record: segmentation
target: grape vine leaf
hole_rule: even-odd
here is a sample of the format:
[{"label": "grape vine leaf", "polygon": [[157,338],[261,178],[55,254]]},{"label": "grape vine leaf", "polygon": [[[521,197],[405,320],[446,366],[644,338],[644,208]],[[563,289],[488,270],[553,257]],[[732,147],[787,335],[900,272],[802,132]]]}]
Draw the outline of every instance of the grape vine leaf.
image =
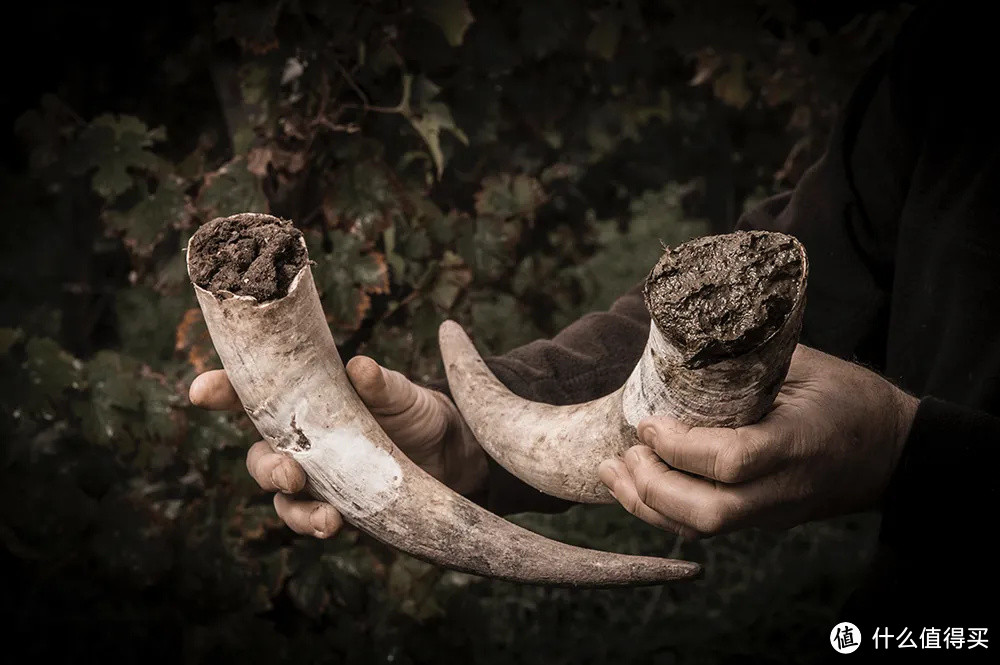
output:
[{"label": "grape vine leaf", "polygon": [[473,23],[475,19],[465,0],[421,0],[419,7],[424,17],[438,26],[448,42],[453,48],[462,44],[466,32]]},{"label": "grape vine leaf", "polygon": [[[107,226],[121,234],[126,246],[136,255],[147,256],[163,237],[167,229],[186,226],[192,217],[192,207],[189,199],[184,190],[185,182],[174,176],[167,176],[160,180],[154,191],[145,193],[135,205],[125,211],[107,210],[104,214],[104,220]],[[145,189],[146,185],[142,183],[139,189]]]},{"label": "grape vine leaf", "polygon": [[195,207],[209,219],[220,216],[225,216],[245,212],[269,212],[268,201],[262,190],[259,179],[248,170],[245,158],[237,157],[213,172],[206,175],[195,202]]},{"label": "grape vine leaf", "polygon": [[123,115],[101,114],[83,129],[67,154],[67,164],[71,172],[80,175],[94,170],[91,180],[92,189],[106,200],[112,201],[133,187],[133,170],[155,172],[163,166],[162,160],[150,150],[153,145],[166,139],[166,131],[162,128],[149,129],[144,122],[133,116]]}]

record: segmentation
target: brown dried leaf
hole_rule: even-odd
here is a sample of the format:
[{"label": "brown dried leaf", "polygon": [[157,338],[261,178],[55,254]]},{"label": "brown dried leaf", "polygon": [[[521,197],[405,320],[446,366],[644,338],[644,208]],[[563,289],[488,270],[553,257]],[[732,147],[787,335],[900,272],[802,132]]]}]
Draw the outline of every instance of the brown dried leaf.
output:
[{"label": "brown dried leaf", "polygon": [[175,350],[186,353],[187,360],[197,372],[202,373],[210,368],[214,354],[214,349],[200,309],[196,307],[186,310],[176,330]]}]

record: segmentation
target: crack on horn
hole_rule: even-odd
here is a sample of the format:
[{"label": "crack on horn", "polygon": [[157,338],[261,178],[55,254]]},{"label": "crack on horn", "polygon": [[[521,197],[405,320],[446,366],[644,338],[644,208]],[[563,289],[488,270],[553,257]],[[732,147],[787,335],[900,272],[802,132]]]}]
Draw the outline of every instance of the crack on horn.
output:
[{"label": "crack on horn", "polygon": [[280,450],[294,452],[303,452],[311,449],[311,442],[300,427],[296,423],[296,416],[293,412],[289,425],[290,430],[294,433],[294,439],[291,441],[281,441],[277,446]]}]

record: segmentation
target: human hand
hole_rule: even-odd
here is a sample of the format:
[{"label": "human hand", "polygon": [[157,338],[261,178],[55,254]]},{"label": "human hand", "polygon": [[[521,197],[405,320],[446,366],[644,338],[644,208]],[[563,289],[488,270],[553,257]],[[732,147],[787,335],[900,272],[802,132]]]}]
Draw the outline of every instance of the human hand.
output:
[{"label": "human hand", "polygon": [[605,460],[599,468],[600,478],[628,511],[652,525],[689,537],[709,536],[748,526],[787,527],[807,521],[872,508],[879,502],[898,462],[919,402],[870,370],[801,345],[795,350],[787,376],[771,410],[759,423],[739,428],[688,427],[671,418],[652,416],[637,423],[637,434],[644,444],[631,447],[621,460]]},{"label": "human hand", "polygon": [[[357,355],[346,364],[346,372],[355,389],[376,420],[398,447],[427,472],[459,493],[469,493],[479,488],[485,480],[487,467],[485,454],[476,442],[453,402],[446,395],[413,383],[399,372],[383,368],[370,358]],[[324,538],[334,535],[344,523],[337,509],[329,504],[293,495],[305,489],[306,477],[302,467],[290,457],[274,451],[266,441],[259,441],[250,448],[247,457],[247,469],[263,490],[275,492],[274,505],[279,517],[297,533]],[[189,390],[189,398],[194,405],[213,410],[242,410],[242,405],[224,370],[211,370],[196,377]]]}]

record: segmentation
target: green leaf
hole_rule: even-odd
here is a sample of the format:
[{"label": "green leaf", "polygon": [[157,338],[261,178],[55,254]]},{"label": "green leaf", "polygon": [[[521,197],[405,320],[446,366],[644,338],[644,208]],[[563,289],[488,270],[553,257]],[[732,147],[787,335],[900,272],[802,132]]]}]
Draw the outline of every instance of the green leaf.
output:
[{"label": "green leaf", "polygon": [[424,261],[430,257],[432,248],[430,237],[427,230],[423,228],[415,228],[406,233],[402,239],[400,251],[405,255],[408,260],[420,262]]},{"label": "green leaf", "polygon": [[142,415],[139,420],[142,439],[156,441],[171,441],[177,437],[180,431],[179,422],[175,409],[177,405],[177,396],[164,377],[155,375],[147,371],[142,374],[136,383],[136,387],[142,398]]},{"label": "green leaf", "polygon": [[155,172],[162,168],[163,163],[149,148],[166,138],[165,131],[161,128],[151,130],[140,120],[132,116],[104,114],[98,117],[84,128],[70,150],[67,163],[71,171],[81,175],[95,168],[91,181],[93,190],[108,201],[112,201],[133,187],[133,171]]},{"label": "green leaf", "polygon": [[206,175],[204,182],[196,201],[196,207],[201,210],[207,219],[245,212],[269,212],[269,206],[258,178],[248,171],[245,159],[238,156],[214,172]]},{"label": "green leaf", "polygon": [[389,571],[388,584],[389,593],[398,604],[400,611],[416,620],[421,621],[444,614],[444,610],[436,601],[433,594],[434,588],[443,573],[442,569],[408,556],[399,556],[392,564]]},{"label": "green leaf", "polygon": [[540,332],[527,315],[525,306],[510,294],[485,292],[477,295],[471,307],[472,329],[476,340],[495,353],[503,352],[541,337]]},{"label": "green leaf", "polygon": [[394,218],[400,214],[400,206],[388,167],[379,159],[354,160],[349,157],[330,177],[332,181],[323,200],[323,213],[328,225],[356,233],[367,240],[373,240],[393,223]]},{"label": "green leaf", "polygon": [[460,257],[452,252],[446,251],[435,281],[428,294],[431,301],[444,311],[449,311],[460,296],[472,281],[472,275],[471,271]]},{"label": "green leaf", "polygon": [[419,6],[421,13],[430,21],[436,24],[441,30],[447,41],[453,48],[462,44],[466,32],[475,19],[465,0],[421,0]]},{"label": "green leaf", "polygon": [[191,217],[191,206],[188,198],[184,191],[184,182],[178,178],[168,175],[159,183],[154,192],[146,194],[136,205],[125,211],[108,210],[104,215],[105,223],[111,228],[121,233],[127,247],[134,253],[141,256],[148,255],[170,227],[176,228],[187,225]]},{"label": "green leaf", "polygon": [[482,189],[475,195],[475,207],[479,215],[496,217],[504,219],[521,216],[533,219],[535,210],[548,199],[541,185],[535,178],[521,174],[514,175],[503,173],[483,178]]},{"label": "green leaf", "polygon": [[626,230],[621,231],[617,220],[596,222],[598,251],[588,260],[575,267],[573,271],[580,279],[585,296],[582,311],[607,308],[617,298],[642,280],[663,252],[663,246],[675,245],[708,232],[709,228],[705,220],[686,218],[681,201],[683,196],[691,187],[670,183],[660,190],[648,190],[630,204],[631,218]]},{"label": "green leaf", "polygon": [[506,268],[513,264],[514,259],[509,248],[515,239],[512,226],[495,217],[479,217],[472,225],[463,227],[457,242],[458,253],[464,260],[466,264],[472,267],[476,276],[484,281],[498,278]]},{"label": "green leaf", "polygon": [[85,371],[88,387],[88,400],[74,404],[74,410],[81,419],[84,436],[91,442],[106,446],[115,445],[119,450],[130,451],[134,448],[135,441],[127,425],[136,418],[142,403],[142,393],[135,389],[135,381],[138,374],[138,365],[128,357],[109,351],[101,351],[86,363]]},{"label": "green leaf", "polygon": [[325,252],[318,233],[306,234],[310,257],[314,261],[313,274],[329,322],[336,328],[352,332],[358,328],[370,309],[371,303],[370,294],[387,293],[389,286],[387,266],[383,254],[367,249],[364,242],[354,234],[334,230],[330,232],[331,252]]},{"label": "green leaf", "polygon": [[445,157],[441,147],[441,135],[443,131],[452,134],[464,145],[468,145],[469,141],[466,135],[455,123],[450,110],[443,102],[432,102],[423,107],[419,112],[409,116],[411,124],[427,145],[436,170],[437,178],[441,178],[445,164]]},{"label": "green leaf", "polygon": [[206,471],[215,452],[226,448],[245,445],[245,436],[234,424],[232,416],[226,413],[213,412],[191,407],[184,412],[189,425],[187,436],[182,438],[181,444],[185,458],[199,470]]},{"label": "green leaf", "polygon": [[377,252],[372,252],[359,257],[354,263],[352,271],[354,283],[367,293],[378,294],[388,293],[389,285],[388,268],[384,256]]},{"label": "green leaf", "polygon": [[442,89],[432,81],[421,75],[415,79],[409,73],[403,76],[404,95],[400,105],[402,109],[401,113],[406,117],[427,146],[438,179],[441,178],[446,160],[441,145],[442,132],[449,132],[465,145],[469,144],[468,137],[456,124],[449,107],[440,101],[432,101]]},{"label": "green leaf", "polygon": [[80,363],[55,342],[46,338],[33,338],[28,340],[25,349],[26,360],[24,365],[34,397],[39,398],[50,405],[56,405],[61,399],[62,393],[67,389],[81,387]]},{"label": "green leaf", "polygon": [[155,365],[169,361],[173,356],[175,350],[176,336],[172,323],[180,320],[189,303],[186,290],[183,296],[166,296],[145,285],[139,284],[133,287],[121,289],[114,300],[118,330],[122,350],[132,356]]}]

